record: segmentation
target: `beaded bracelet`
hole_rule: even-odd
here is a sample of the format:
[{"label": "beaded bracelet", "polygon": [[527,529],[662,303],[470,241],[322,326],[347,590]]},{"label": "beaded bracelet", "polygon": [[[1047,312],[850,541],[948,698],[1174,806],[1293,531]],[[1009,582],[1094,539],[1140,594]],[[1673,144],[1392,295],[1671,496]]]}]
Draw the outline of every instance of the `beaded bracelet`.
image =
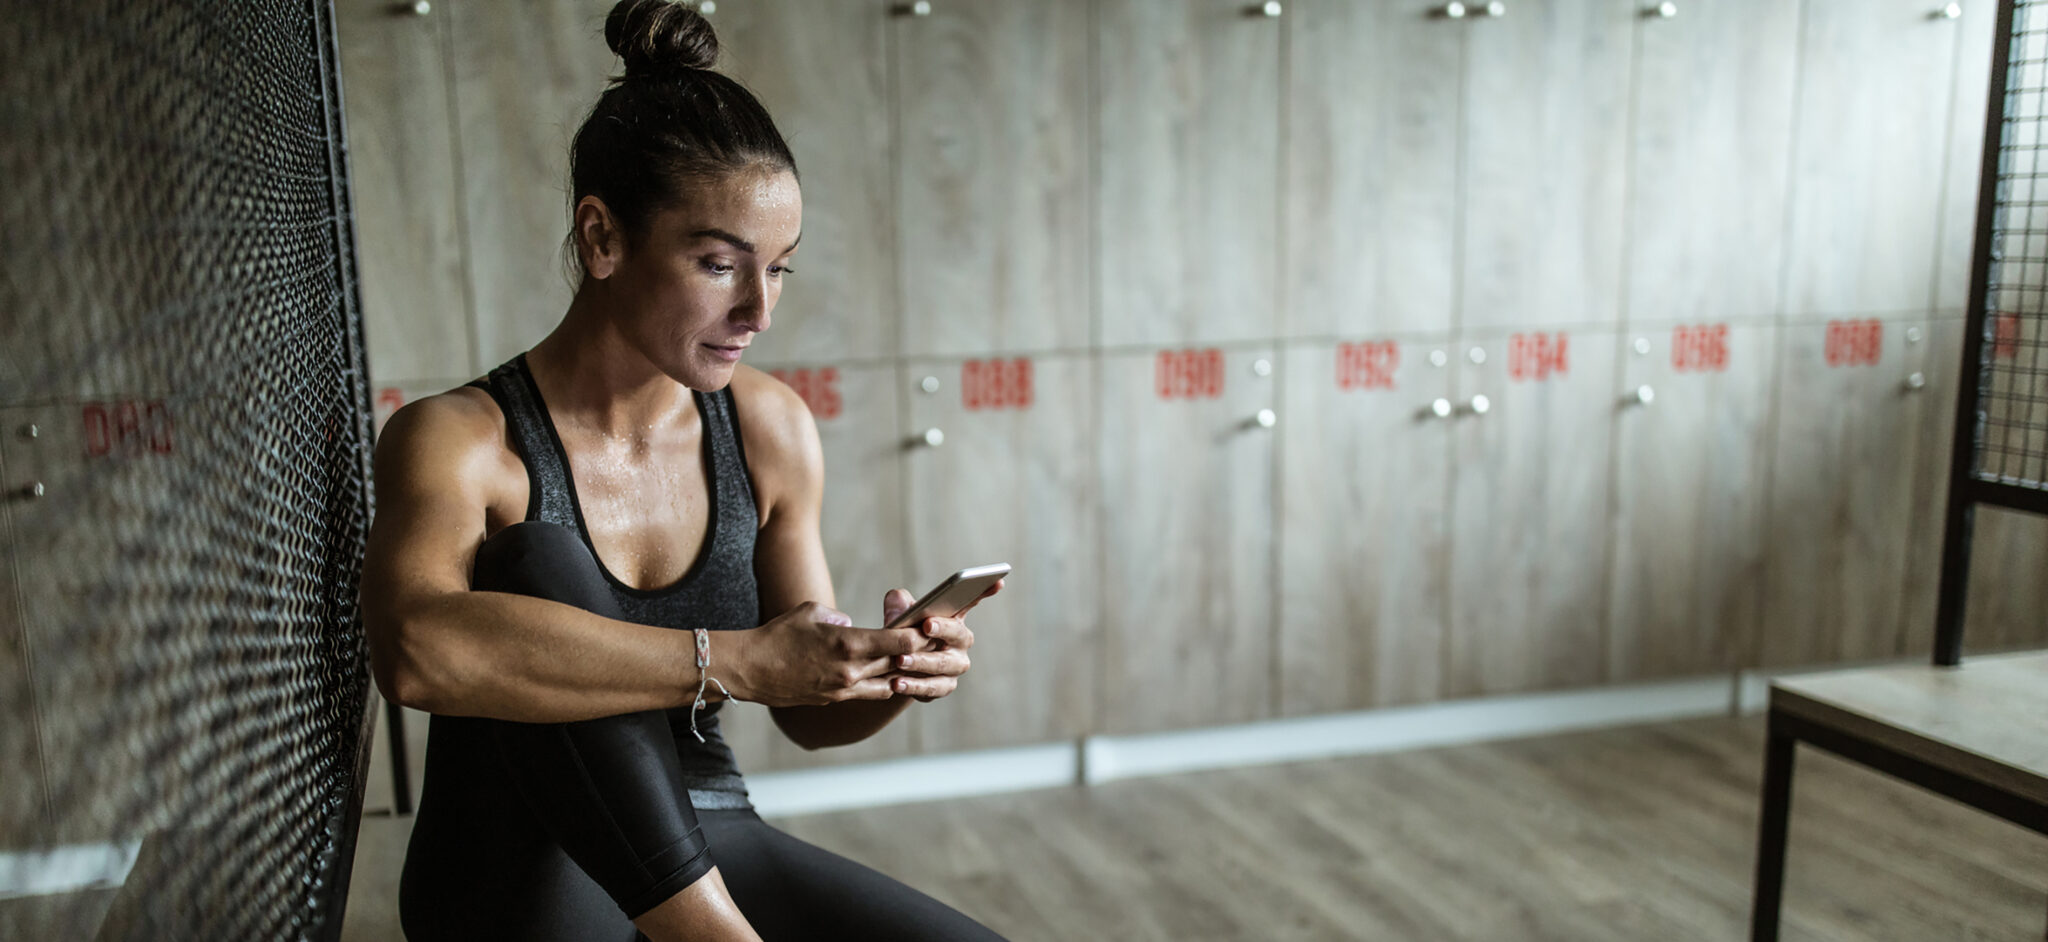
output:
[{"label": "beaded bracelet", "polygon": [[710,648],[709,633],[707,629],[694,628],[696,657],[695,661],[700,673],[700,680],[696,698],[692,707],[691,720],[691,731],[700,743],[705,742],[705,737],[696,729],[696,713],[707,705],[704,696],[708,684],[716,685],[722,694],[731,700],[732,696],[722,683],[709,675],[710,659]]}]

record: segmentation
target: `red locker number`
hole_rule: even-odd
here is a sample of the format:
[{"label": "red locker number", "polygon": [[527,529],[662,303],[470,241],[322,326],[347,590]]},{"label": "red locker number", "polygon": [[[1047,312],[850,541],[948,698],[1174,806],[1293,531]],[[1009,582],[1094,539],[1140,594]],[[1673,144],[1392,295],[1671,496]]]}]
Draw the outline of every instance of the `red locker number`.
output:
[{"label": "red locker number", "polygon": [[790,386],[819,420],[836,419],[843,411],[843,402],[838,385],[840,377],[836,367],[770,370],[770,375]]},{"label": "red locker number", "polygon": [[130,457],[146,453],[165,455],[173,452],[173,425],[170,411],[163,401],[118,401],[114,402],[90,402],[83,405],[81,415],[84,451],[87,457],[97,458],[115,455]]},{"label": "red locker number", "polygon": [[1336,385],[1341,390],[1390,390],[1395,388],[1395,376],[1399,361],[1399,347],[1395,341],[1371,341],[1356,343],[1340,343],[1336,350]]},{"label": "red locker number", "polygon": [[969,411],[1004,409],[1029,409],[1034,399],[1032,360],[1028,358],[969,360],[963,364],[961,374],[962,404]]},{"label": "red locker number", "polygon": [[1726,324],[1675,327],[1672,339],[1672,367],[1677,372],[1726,372],[1729,358],[1729,330]]},{"label": "red locker number", "polygon": [[1222,395],[1224,380],[1224,358],[1221,349],[1211,348],[1198,350],[1162,351],[1156,359],[1155,382],[1156,392],[1161,400],[1204,399],[1217,399]]},{"label": "red locker number", "polygon": [[1509,342],[1508,369],[1510,378],[1516,381],[1544,381],[1555,375],[1562,376],[1568,372],[1568,335],[1562,332],[1519,334],[1512,335]]},{"label": "red locker number", "polygon": [[1825,340],[1825,361],[1831,367],[1871,366],[1880,363],[1882,353],[1883,323],[1877,320],[1832,320],[1827,324]]}]

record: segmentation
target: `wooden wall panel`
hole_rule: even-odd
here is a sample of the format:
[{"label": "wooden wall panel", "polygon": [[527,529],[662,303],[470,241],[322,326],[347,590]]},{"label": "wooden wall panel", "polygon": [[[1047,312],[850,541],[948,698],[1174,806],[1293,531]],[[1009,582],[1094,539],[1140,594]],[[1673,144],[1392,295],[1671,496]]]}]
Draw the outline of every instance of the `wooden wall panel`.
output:
[{"label": "wooden wall panel", "polygon": [[1776,307],[1784,245],[1788,158],[1791,143],[1799,5],[1776,0],[1684,4],[1680,17],[1640,17],[1629,191],[1626,316],[1631,327],[1667,327],[1768,316]]},{"label": "wooden wall panel", "polygon": [[1945,524],[1956,403],[1961,390],[1962,320],[1951,318],[1906,326],[1905,339],[1912,362],[1907,376],[1918,373],[1924,384],[1915,391],[1910,383],[1904,388],[1926,402],[1918,404],[1917,440],[1912,448],[1916,468],[1900,613],[1900,653],[1909,656],[1926,656],[1932,652]]},{"label": "wooden wall panel", "polygon": [[1550,0],[1544,3],[1511,4],[1509,16],[1459,23],[1470,32],[1463,130],[1466,140],[1459,327],[1470,330],[1583,325],[1615,326],[1619,316],[1628,127],[1627,98],[1632,40],[1639,4],[1631,0]]},{"label": "wooden wall panel", "polygon": [[[1015,569],[1003,592],[969,616],[976,635],[972,668],[953,697],[920,707],[921,747],[927,751],[1012,745],[1074,738],[1092,729],[1101,670],[1101,629],[1098,610],[1102,508],[1096,500],[1093,360],[1086,356],[924,361],[907,362],[903,374],[912,436],[932,428],[944,432],[943,445],[914,448],[906,458],[908,588],[918,594],[960,567],[1008,561]],[[936,380],[936,392],[924,392],[925,378]]]},{"label": "wooden wall panel", "polygon": [[[922,587],[907,585],[912,575],[906,566],[902,469],[907,439],[900,425],[897,370],[886,366],[813,366],[792,368],[783,374],[809,400],[822,442],[826,479],[821,532],[839,610],[846,612],[856,625],[879,626],[883,594],[897,586],[921,593]],[[902,717],[872,739],[850,746],[808,753],[782,736],[773,726],[765,710],[749,703],[726,711],[727,735],[746,771],[818,766],[901,756],[916,751],[915,715]],[[782,614],[763,610],[764,620]]]},{"label": "wooden wall panel", "polygon": [[1952,85],[1959,21],[1931,17],[1926,0],[1809,0],[1803,7],[1800,90],[1797,108],[1783,311],[1797,319],[1842,315],[1923,314],[1932,296]]},{"label": "wooden wall panel", "polygon": [[[1663,330],[1630,332],[1613,413],[1616,430],[1612,513],[1613,547],[1608,589],[1607,671],[1609,680],[1633,680],[1702,674],[1736,667],[1754,632],[1763,574],[1763,519],[1769,463],[1771,393],[1777,350],[1776,327],[1704,323]],[[1627,397],[1646,386],[1652,396],[1647,404]]]},{"label": "wooden wall panel", "polygon": [[901,352],[906,355],[961,354],[1086,348],[1091,339],[1088,173],[1090,153],[1089,5],[1081,0],[1018,3],[1001,0],[947,0],[928,17],[899,17],[894,38],[898,64],[897,265],[902,292]]},{"label": "wooden wall panel", "polygon": [[573,293],[563,243],[569,232],[569,144],[609,79],[622,70],[601,36],[603,17],[613,4],[607,0],[444,0],[436,8],[447,12],[455,71],[456,128],[469,253],[469,292],[475,312],[477,346],[475,372],[482,373],[535,344],[559,323]]},{"label": "wooden wall panel", "polygon": [[[1447,696],[1469,696],[1588,685],[1604,678],[1602,618],[1606,591],[1603,561],[1608,551],[1607,505],[1617,337],[1610,332],[1474,335],[1460,340],[1452,355],[1458,365],[1457,400],[1468,404],[1474,395],[1486,395],[1492,407],[1487,414],[1459,416],[1454,429]],[[1485,350],[1485,363],[1472,363],[1471,349]],[[1562,358],[1555,353],[1559,336],[1566,337]]]},{"label": "wooden wall panel", "polygon": [[768,109],[795,155],[803,185],[803,240],[782,298],[772,315],[776,327],[758,338],[757,362],[794,362],[883,356],[897,349],[899,307],[893,274],[897,257],[892,208],[893,151],[890,132],[888,18],[885,3],[836,0],[752,0],[722,4],[712,18],[723,48],[720,68],[750,88]]},{"label": "wooden wall panel", "polygon": [[[1947,162],[1941,219],[1941,238],[1934,311],[1937,317],[1962,316],[1969,293],[1986,121],[1997,3],[1974,2],[1962,5],[1948,138]],[[2040,49],[2034,50],[2037,63],[2028,67],[2028,81],[2040,88]],[[2040,96],[2031,96],[2030,104],[2038,109]],[[2015,49],[2015,57],[2027,54],[2025,49]]]},{"label": "wooden wall panel", "polygon": [[466,295],[460,197],[449,96],[447,12],[419,16],[387,0],[341,0],[335,8],[344,88],[362,306],[370,375],[375,382],[396,383],[477,373]]},{"label": "wooden wall panel", "polygon": [[1467,30],[1455,22],[1416,15],[1412,5],[1324,0],[1288,4],[1286,210],[1282,326],[1286,336],[1336,338],[1383,332],[1446,330],[1453,309],[1461,87],[1447,71],[1462,60]]},{"label": "wooden wall panel", "polygon": [[1781,333],[1779,398],[1766,529],[1766,580],[1755,665],[1779,667],[1890,657],[1900,653],[1903,590],[1916,501],[1917,450],[1927,397],[1908,392],[1904,380],[1924,363],[1923,347],[1906,344],[1904,334],[1919,322],[1883,323],[1880,357],[1871,363],[1837,347],[1838,366],[1828,364],[1830,323],[1788,325]]},{"label": "wooden wall panel", "polygon": [[[1129,733],[1253,720],[1271,715],[1276,600],[1274,581],[1274,437],[1253,418],[1276,404],[1275,378],[1254,375],[1254,362],[1273,358],[1272,350],[1250,349],[1220,353],[1221,375],[1200,371],[1192,394],[1175,382],[1168,351],[1102,356],[1099,455],[1102,506],[1117,525],[1105,532],[1101,598],[1105,642],[1102,708],[1097,731]],[[1205,351],[1194,350],[1188,359],[1205,363]],[[1172,398],[1160,394],[1162,378]]]},{"label": "wooden wall panel", "polygon": [[[1366,341],[1298,344],[1286,349],[1280,426],[1282,481],[1280,492],[1279,708],[1287,716],[1435,700],[1442,694],[1450,472],[1450,418],[1431,411],[1432,402],[1452,395],[1446,343]],[[1441,355],[1444,365],[1432,365],[1431,353]]]},{"label": "wooden wall panel", "polygon": [[1267,339],[1275,334],[1275,275],[1278,259],[1279,22],[1248,13],[1244,0],[1105,0],[1097,5],[1098,176],[1095,220],[1100,290],[1098,339],[1106,345],[1164,345]]}]

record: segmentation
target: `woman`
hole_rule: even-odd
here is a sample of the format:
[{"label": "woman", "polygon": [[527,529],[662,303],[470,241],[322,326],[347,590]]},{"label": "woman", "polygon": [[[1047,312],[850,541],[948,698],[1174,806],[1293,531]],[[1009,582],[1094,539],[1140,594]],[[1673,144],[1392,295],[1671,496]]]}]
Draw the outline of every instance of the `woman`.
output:
[{"label": "woman", "polygon": [[[800,235],[801,199],[793,158],[765,110],[738,84],[709,70],[718,50],[712,27],[692,10],[660,0],[622,0],[606,18],[605,39],[626,65],[579,131],[572,152],[572,245],[582,278],[563,322],[541,343],[472,384],[403,408],[385,427],[375,456],[378,508],[365,563],[361,597],[377,683],[388,699],[433,713],[425,783],[401,885],[401,917],[412,942],[468,939],[719,939],[996,939],[992,933],[944,905],[870,870],[770,829],[754,813],[715,717],[724,696],[768,704],[780,729],[809,749],[872,736],[912,700],[947,696],[967,669],[973,636],[961,620],[936,618],[912,629],[866,630],[835,610],[818,528],[823,473],[816,430],[804,405],[786,386],[737,362],[755,335],[766,329]],[[901,588],[884,599],[885,622],[911,603]]]}]

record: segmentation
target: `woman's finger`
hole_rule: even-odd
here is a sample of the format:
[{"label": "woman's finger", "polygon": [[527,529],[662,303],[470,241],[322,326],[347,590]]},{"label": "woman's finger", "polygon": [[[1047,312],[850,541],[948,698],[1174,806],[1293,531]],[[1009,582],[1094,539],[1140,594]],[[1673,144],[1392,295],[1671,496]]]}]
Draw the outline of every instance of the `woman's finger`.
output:
[{"label": "woman's finger", "polygon": [[973,645],[973,632],[968,629],[964,620],[957,618],[932,618],[925,621],[924,628],[925,633],[930,639],[943,642],[948,648],[965,649]]},{"label": "woman's finger", "polygon": [[898,694],[915,697],[926,702],[943,697],[951,693],[957,686],[957,680],[951,677],[911,677],[898,675],[893,678],[893,691]]},{"label": "woman's finger", "polygon": [[959,676],[968,670],[971,662],[968,656],[960,650],[953,649],[939,652],[898,656],[893,663],[893,669],[901,673],[931,676]]}]

